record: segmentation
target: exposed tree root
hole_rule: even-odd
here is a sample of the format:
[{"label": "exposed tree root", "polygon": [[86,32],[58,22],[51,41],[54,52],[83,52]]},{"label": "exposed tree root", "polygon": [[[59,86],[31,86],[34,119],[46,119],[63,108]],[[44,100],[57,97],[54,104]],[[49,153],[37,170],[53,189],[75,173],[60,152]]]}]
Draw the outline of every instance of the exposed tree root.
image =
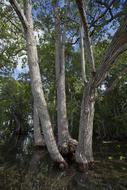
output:
[{"label": "exposed tree root", "polygon": [[55,161],[54,164],[54,166],[60,169],[60,170],[64,170],[68,168],[68,163],[66,161],[62,162]]},{"label": "exposed tree root", "polygon": [[59,150],[62,155],[67,155],[69,151],[68,146],[68,144],[67,143],[63,143],[63,144],[58,146]]},{"label": "exposed tree root", "polygon": [[70,153],[75,153],[77,145],[78,145],[78,141],[74,139],[71,138],[68,143],[68,148]]},{"label": "exposed tree root", "polygon": [[69,140],[61,145],[59,145],[59,151],[60,151],[62,155],[66,155],[75,153],[76,148],[78,143],[75,139],[70,138]]}]

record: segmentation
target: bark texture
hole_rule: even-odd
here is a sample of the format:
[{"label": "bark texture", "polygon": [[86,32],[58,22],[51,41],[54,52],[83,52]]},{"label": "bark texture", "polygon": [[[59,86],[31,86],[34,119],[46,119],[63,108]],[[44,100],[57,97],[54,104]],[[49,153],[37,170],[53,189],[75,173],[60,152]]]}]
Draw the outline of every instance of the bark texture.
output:
[{"label": "bark texture", "polygon": [[[94,111],[95,97],[95,92],[96,90],[93,84],[94,76],[94,75],[96,71],[95,66],[93,53],[90,36],[89,35],[89,30],[87,20],[85,2],[76,0],[77,5],[79,10],[82,22],[82,24],[84,31],[84,45],[85,47],[87,64],[91,65],[91,76],[90,74],[91,79],[87,82],[85,87],[84,89],[82,101],[80,117],[79,132],[79,137],[78,139],[79,141],[76,152],[76,160],[79,165],[79,167],[80,165],[83,171],[89,163],[94,161],[93,160],[92,142],[93,128]],[[83,67],[82,69],[82,74],[83,72]],[[84,60],[85,62],[85,58],[84,56]],[[85,74],[84,77],[87,75],[84,73]]]},{"label": "bark texture", "polygon": [[87,20],[86,9],[86,1],[84,0],[85,1],[81,0],[76,0],[77,5],[79,10],[82,22],[82,23],[84,30],[84,34],[85,48],[85,52],[86,50],[88,64],[92,66],[92,72],[96,73],[94,72],[96,72],[94,58],[93,52],[92,48],[91,41],[89,33],[89,28]]},{"label": "bark texture", "polygon": [[65,26],[63,26],[63,30],[62,32],[60,14],[58,4],[58,0],[56,3],[55,16],[55,29],[56,33],[55,52],[55,60],[56,78],[57,97],[57,118],[58,136],[58,144],[60,149],[64,152],[68,152],[68,149],[69,143],[77,143],[75,140],[71,139],[69,132],[68,125],[67,113],[66,102],[65,77]]},{"label": "bark texture", "polygon": [[24,23],[22,20],[24,17],[26,22],[24,29],[24,33],[26,41],[27,47],[28,63],[30,72],[31,82],[32,92],[34,99],[35,103],[37,107],[38,112],[41,123],[41,125],[43,129],[44,137],[47,147],[48,150],[52,159],[57,162],[59,163],[63,163],[65,167],[66,163],[65,161],[59,152],[56,143],[53,133],[49,115],[47,107],[47,104],[45,100],[44,93],[42,87],[42,83],[41,78],[38,61],[38,56],[36,42],[34,35],[33,27],[32,10],[32,4],[31,0],[26,1],[25,4],[25,11],[24,9],[25,15],[23,15],[23,12],[16,0],[10,0],[10,2],[15,10],[19,18],[23,25],[24,27]]},{"label": "bark texture", "polygon": [[55,46],[56,50],[55,66],[56,70],[56,78],[57,96],[57,117],[58,135],[58,143],[61,147],[67,141],[69,137],[68,126],[67,114],[66,105],[66,101],[65,84],[65,46],[63,36],[61,29],[61,25],[60,27],[61,22],[59,17],[57,13],[56,18],[56,42]]},{"label": "bark texture", "polygon": [[125,22],[123,21],[118,29],[115,34],[109,46],[108,47],[106,52],[103,58],[102,59],[102,63],[95,76],[95,78],[94,82],[96,87],[98,87],[98,85],[100,85],[102,81],[106,78],[110,68],[111,68],[115,61],[118,57],[121,54],[125,51],[127,50],[127,16],[125,16]]},{"label": "bark texture", "polygon": [[44,146],[45,145],[44,138],[41,131],[39,117],[37,108],[34,102],[34,109],[33,122],[34,136],[35,147],[36,146]]},{"label": "bark texture", "polygon": [[125,22],[122,22],[119,28],[115,34],[107,50],[103,59],[102,58],[102,63],[100,67],[96,73],[94,62],[94,58],[90,41],[88,26],[87,22],[86,11],[84,5],[85,1],[81,0],[76,0],[80,15],[83,23],[84,31],[85,38],[84,38],[86,46],[86,54],[87,58],[92,65],[93,65],[92,74],[90,77],[89,81],[86,86],[86,88],[84,91],[81,108],[80,122],[79,135],[79,143],[76,152],[76,160],[82,167],[82,169],[85,169],[85,165],[90,162],[93,162],[92,143],[93,126],[94,114],[94,107],[96,95],[96,90],[97,88],[106,77],[109,70],[115,61],[118,56],[126,50],[127,50],[127,20],[125,15]]},{"label": "bark texture", "polygon": [[84,90],[82,102],[81,108],[80,123],[79,137],[79,141],[76,152],[76,160],[79,164],[83,164],[84,166],[82,167],[85,167],[86,164],[93,161],[92,141],[93,129],[94,110],[95,98],[95,89],[92,85],[90,81],[87,85],[85,90]]},{"label": "bark texture", "polygon": [[83,82],[87,83],[86,70],[86,64],[84,50],[84,30],[82,25],[81,23],[80,34],[80,42],[81,46],[80,44],[81,48],[81,64],[82,78]]}]

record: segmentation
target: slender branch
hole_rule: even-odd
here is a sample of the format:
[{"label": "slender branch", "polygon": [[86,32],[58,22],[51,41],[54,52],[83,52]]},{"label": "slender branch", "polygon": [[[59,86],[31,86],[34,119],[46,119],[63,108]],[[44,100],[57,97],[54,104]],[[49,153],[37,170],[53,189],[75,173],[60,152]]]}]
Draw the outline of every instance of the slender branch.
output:
[{"label": "slender branch", "polygon": [[106,24],[107,24],[115,19],[116,19],[125,15],[126,14],[122,11],[120,12],[118,12],[118,13],[114,15],[110,18],[108,20],[104,20],[106,21],[102,24],[101,24],[97,26],[102,27]]},{"label": "slender branch", "polygon": [[98,28],[102,27],[101,28],[103,27],[108,24],[112,21],[125,15],[126,14],[122,11],[120,12],[116,13],[118,14],[112,15],[114,16],[106,20],[102,23],[97,25],[90,25],[90,27],[94,27],[94,28],[90,34],[90,36],[94,36],[92,35],[94,34],[97,27],[100,27]]},{"label": "slender branch", "polygon": [[76,43],[80,40],[79,36],[74,42],[70,42],[71,46],[72,45],[78,44]]},{"label": "slender branch", "polygon": [[[111,8],[111,7],[116,0],[112,0],[111,2],[106,2],[106,0],[104,1],[100,0],[96,0],[95,2],[107,8],[107,9]],[[109,3],[109,4],[108,5],[108,3]]]},{"label": "slender branch", "polygon": [[21,48],[19,49],[13,53],[13,56],[15,56],[19,54],[20,52],[25,51],[27,50],[25,48]]},{"label": "slender branch", "polygon": [[20,32],[22,32],[21,28],[17,26],[17,24],[13,22],[16,20],[12,20],[14,19],[10,16],[12,15],[5,15],[4,17],[6,18],[7,22],[9,22]]},{"label": "slender branch", "polygon": [[72,35],[73,34],[69,33],[70,37],[67,39],[71,42],[69,43],[73,45],[75,44],[79,41],[80,37],[77,37],[73,43],[73,40],[75,37],[76,36],[79,34],[79,28],[77,28],[76,32]]},{"label": "slender branch", "polygon": [[90,39],[89,32],[89,28],[88,26],[86,12],[85,7],[83,1],[84,0],[76,0],[76,3],[78,7],[81,18],[83,24],[85,39],[84,37],[86,48],[88,58],[88,62],[91,64],[92,64],[93,73],[97,72],[96,71],[95,66],[93,53],[91,44]]},{"label": "slender branch", "polygon": [[115,34],[112,40],[112,41],[107,49],[106,53],[102,61],[102,63],[99,69],[96,74],[95,78],[94,83],[96,87],[105,79],[109,70],[113,64],[114,62],[120,54],[121,54],[125,51],[127,50],[127,20],[126,16],[124,20],[126,21],[124,22],[122,22],[119,28]]},{"label": "slender branch", "polygon": [[16,0],[9,0],[9,1],[13,8],[16,12],[25,30],[29,25],[29,24],[26,18],[26,16],[25,16],[23,11],[19,4]]},{"label": "slender branch", "polygon": [[[98,21],[99,20],[104,17],[107,12],[110,11],[108,12],[112,11],[110,9],[113,4],[115,0],[112,0],[110,4],[109,5],[105,4],[104,4],[106,8],[106,9],[102,14],[98,16],[98,18],[91,23],[90,27],[94,26]],[[96,1],[97,3],[102,4],[102,2],[100,1]],[[112,13],[111,14],[112,16]]]}]

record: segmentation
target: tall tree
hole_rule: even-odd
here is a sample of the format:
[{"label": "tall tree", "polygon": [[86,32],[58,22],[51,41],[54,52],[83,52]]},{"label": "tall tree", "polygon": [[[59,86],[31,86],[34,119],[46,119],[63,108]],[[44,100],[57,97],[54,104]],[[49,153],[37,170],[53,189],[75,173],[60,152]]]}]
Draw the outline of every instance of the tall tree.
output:
[{"label": "tall tree", "polygon": [[65,82],[65,40],[66,36],[65,25],[65,21],[63,25],[62,23],[62,19],[61,10],[58,4],[59,4],[59,0],[57,0],[55,3],[55,32],[56,36],[55,45],[55,61],[56,75],[56,79],[57,97],[57,118],[58,136],[58,144],[61,151],[61,152],[66,153],[69,151],[69,146],[76,145],[77,145],[77,141],[71,138],[70,133],[69,135],[68,123],[67,114],[66,101]]},{"label": "tall tree", "polygon": [[62,163],[65,167],[66,163],[65,161],[59,152],[57,147],[53,133],[49,115],[47,107],[47,104],[45,99],[44,94],[42,87],[42,83],[40,73],[38,62],[38,56],[36,42],[34,35],[33,21],[32,16],[32,2],[31,0],[27,0],[23,1],[24,3],[24,12],[22,9],[19,3],[15,0],[10,0],[10,2],[21,22],[24,29],[24,35],[26,40],[27,48],[28,62],[30,73],[31,82],[32,92],[34,99],[34,101],[37,107],[38,112],[41,122],[41,126],[43,127],[43,131],[46,144],[51,157],[52,157],[53,160],[61,164]]},{"label": "tall tree", "polygon": [[84,90],[83,95],[81,109],[80,119],[79,138],[79,143],[76,152],[76,159],[77,163],[81,164],[83,169],[85,169],[86,164],[93,162],[92,141],[93,127],[94,111],[94,107],[96,96],[96,92],[97,88],[106,77],[109,70],[118,56],[124,52],[127,48],[127,26],[126,28],[127,22],[127,18],[126,20],[127,15],[125,15],[125,21],[121,23],[118,29],[114,35],[112,40],[101,62],[101,65],[97,71],[96,71],[94,62],[94,58],[93,54],[92,49],[89,32],[89,28],[87,19],[86,10],[86,2],[82,0],[76,0],[76,1],[82,21],[84,29],[84,36],[85,34],[84,40],[87,47],[86,50],[87,50],[86,54],[88,62],[92,65],[91,74],[87,83]]}]

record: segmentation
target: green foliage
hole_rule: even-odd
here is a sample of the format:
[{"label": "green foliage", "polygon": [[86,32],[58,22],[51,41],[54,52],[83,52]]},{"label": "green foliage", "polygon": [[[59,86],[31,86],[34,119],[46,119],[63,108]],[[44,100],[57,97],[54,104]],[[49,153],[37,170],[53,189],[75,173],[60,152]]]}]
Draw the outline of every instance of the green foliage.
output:
[{"label": "green foliage", "polygon": [[9,135],[10,132],[13,132],[19,127],[17,121],[20,123],[22,130],[23,131],[25,131],[28,126],[29,117],[31,116],[31,93],[30,86],[28,82],[15,80],[12,78],[4,77],[0,77],[0,120],[0,129],[1,133],[6,133],[4,134]]},{"label": "green foliage", "polygon": [[8,75],[10,74],[11,75],[16,67],[18,63],[18,57],[20,57],[24,55],[26,53],[22,50],[25,50],[24,41],[22,34],[21,24],[17,18],[13,13],[11,6],[5,6],[1,4],[0,5],[0,52],[1,50],[0,57],[0,73]]},{"label": "green foliage", "polygon": [[117,86],[113,91],[108,94],[104,96],[99,98],[96,104],[96,109],[94,125],[95,126],[94,131],[96,135],[98,138],[103,139],[117,139],[122,140],[126,139],[127,135],[126,136],[127,128],[126,124],[127,122],[127,102],[126,104],[127,85],[122,83],[122,86]]},{"label": "green foliage", "polygon": [[[29,122],[29,118],[32,114],[32,100],[29,80],[29,74],[20,73],[20,80],[15,80],[10,77],[15,68],[19,63],[19,57],[22,64],[26,63],[26,55],[24,39],[22,32],[21,24],[10,6],[11,5],[4,6],[0,3],[0,51],[1,49],[0,58],[0,73],[4,77],[0,77],[0,131],[3,131],[9,134],[17,125],[14,116],[15,112],[22,125],[23,128],[27,127]],[[65,23],[66,33],[65,66],[66,66],[66,91],[69,126],[71,131],[76,137],[78,134],[78,130],[80,114],[82,95],[84,86],[81,77],[81,64],[79,42],[79,25],[80,19],[75,1],[69,1],[69,3],[65,5],[61,4],[61,8],[59,10],[62,20],[61,26]],[[39,39],[38,46],[39,62],[45,96],[48,103],[48,106],[53,124],[56,124],[56,102],[55,55],[55,27],[54,6],[51,1],[43,0],[44,1],[37,0],[39,1],[33,1],[33,8],[34,28],[41,31],[38,35]],[[96,104],[96,108],[94,124],[94,136],[101,138],[105,138],[109,139],[114,138],[124,138],[127,130],[126,124],[127,122],[127,108],[126,101],[127,97],[126,84],[125,82],[127,79],[125,75],[113,91],[107,95],[103,95],[103,90],[99,87],[98,92],[102,95],[100,95]],[[101,62],[103,56],[114,32],[119,23],[121,17],[115,19],[115,21],[111,21],[109,25],[107,21],[110,17],[109,11],[97,21],[95,25],[92,25],[92,22],[105,11],[105,6],[99,4],[93,0],[88,2],[88,19],[90,27],[90,32],[92,39],[93,49],[95,58],[96,68],[98,68]],[[118,59],[104,83],[105,88],[109,87],[112,83],[114,79],[118,77],[118,73],[122,71],[126,66],[127,53],[123,53]],[[122,0],[113,3],[112,9],[114,15],[120,12],[123,6]],[[86,69],[89,76],[89,64]],[[108,29],[112,27],[112,29]]]}]

